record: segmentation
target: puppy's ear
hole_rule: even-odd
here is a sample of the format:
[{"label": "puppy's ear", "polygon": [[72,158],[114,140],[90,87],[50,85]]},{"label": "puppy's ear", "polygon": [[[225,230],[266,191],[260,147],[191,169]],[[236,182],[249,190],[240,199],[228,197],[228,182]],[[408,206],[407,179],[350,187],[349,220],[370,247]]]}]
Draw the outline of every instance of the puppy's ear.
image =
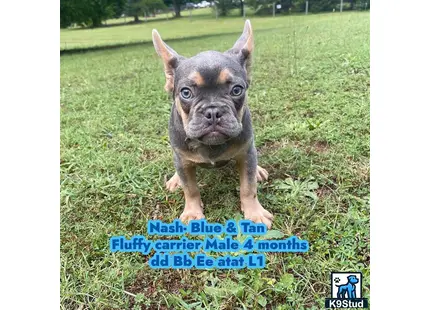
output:
[{"label": "puppy's ear", "polygon": [[239,62],[244,66],[248,75],[250,72],[252,54],[254,49],[254,40],[253,33],[251,25],[250,20],[246,20],[243,32],[242,34],[231,49],[226,52],[236,56],[239,58]]},{"label": "puppy's ear", "polygon": [[165,90],[169,92],[173,91],[174,83],[174,73],[180,59],[184,58],[179,55],[170,47],[162,40],[159,34],[155,28],[152,32],[152,37],[154,46],[157,53],[161,58],[163,62],[166,79]]}]

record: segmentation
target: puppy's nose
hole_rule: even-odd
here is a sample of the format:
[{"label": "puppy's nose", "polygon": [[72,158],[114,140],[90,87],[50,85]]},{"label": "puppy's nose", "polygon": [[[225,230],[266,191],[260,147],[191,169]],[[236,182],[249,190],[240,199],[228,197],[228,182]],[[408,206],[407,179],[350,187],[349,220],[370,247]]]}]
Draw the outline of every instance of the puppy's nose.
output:
[{"label": "puppy's nose", "polygon": [[204,114],[205,118],[209,120],[211,124],[217,122],[222,116],[222,111],[217,108],[208,108],[205,112]]}]

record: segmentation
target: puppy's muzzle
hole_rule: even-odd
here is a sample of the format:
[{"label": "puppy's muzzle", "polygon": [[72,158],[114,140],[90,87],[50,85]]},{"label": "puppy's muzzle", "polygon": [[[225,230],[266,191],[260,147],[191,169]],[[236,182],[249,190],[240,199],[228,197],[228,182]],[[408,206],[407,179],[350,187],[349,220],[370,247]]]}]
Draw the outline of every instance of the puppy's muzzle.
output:
[{"label": "puppy's muzzle", "polygon": [[204,113],[205,118],[207,119],[209,124],[211,125],[215,124],[219,122],[224,113],[222,110],[216,107],[212,107],[214,108],[207,108],[205,112]]},{"label": "puppy's muzzle", "polygon": [[212,107],[207,108],[203,113],[204,118],[206,122],[207,126],[206,130],[203,134],[198,140],[206,144],[210,144],[215,145],[224,143],[229,137],[224,131],[220,123],[224,114],[225,114],[225,110],[218,107]]}]

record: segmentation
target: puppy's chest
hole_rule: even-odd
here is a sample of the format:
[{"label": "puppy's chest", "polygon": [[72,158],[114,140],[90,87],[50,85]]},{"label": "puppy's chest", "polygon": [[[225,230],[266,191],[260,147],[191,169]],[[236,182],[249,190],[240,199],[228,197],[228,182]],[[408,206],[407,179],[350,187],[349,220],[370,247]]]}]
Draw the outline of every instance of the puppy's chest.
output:
[{"label": "puppy's chest", "polygon": [[219,167],[223,166],[233,159],[243,151],[243,145],[221,145],[215,146],[197,145],[190,143],[188,150],[181,151],[181,157],[186,160],[191,161],[204,167]]}]

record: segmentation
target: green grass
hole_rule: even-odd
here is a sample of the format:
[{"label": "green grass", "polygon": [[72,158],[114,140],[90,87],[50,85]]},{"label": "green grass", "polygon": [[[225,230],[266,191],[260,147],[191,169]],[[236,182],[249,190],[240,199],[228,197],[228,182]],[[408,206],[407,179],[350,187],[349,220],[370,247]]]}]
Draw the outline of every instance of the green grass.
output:
[{"label": "green grass", "polygon": [[[112,25],[121,24],[130,22],[134,22],[134,17],[127,16],[125,17],[115,18],[109,19],[103,22],[103,25],[111,26]],[[150,16],[146,17],[148,22],[156,20],[163,20],[170,19],[174,17],[174,12],[167,9],[162,12],[157,14],[154,17]],[[197,9],[192,9],[192,17],[209,17],[215,14],[211,8],[201,8]],[[189,10],[184,10],[180,12],[183,17],[189,17]],[[144,16],[139,16],[139,18],[143,23],[145,19]],[[239,13],[234,11],[233,11],[233,13]]]},{"label": "green grass", "polygon": [[[160,219],[169,222],[181,214],[184,203],[182,192],[171,194],[164,191],[164,178],[174,173],[172,158],[167,136],[167,125],[171,104],[168,95],[163,91],[164,79],[161,64],[151,44],[61,57],[61,305],[63,309],[182,309],[254,309],[258,308],[289,309],[323,309],[324,299],[330,295],[330,271],[362,271],[364,276],[364,296],[369,296],[369,13],[343,13],[295,17],[252,19],[256,43],[253,79],[249,94],[260,164],[270,172],[269,181],[259,186],[260,202],[275,215],[274,228],[287,236],[296,235],[310,242],[310,252],[303,254],[267,254],[267,268],[256,270],[223,271],[219,270],[153,270],[147,266],[148,257],[135,253],[109,253],[109,236],[145,234],[148,219]],[[220,33],[218,36],[178,40],[171,43],[174,49],[186,56],[210,49],[227,50],[238,37],[228,33],[242,30],[243,19],[232,19],[219,21],[207,20],[203,25],[185,20],[149,23],[145,25],[115,27],[97,30],[77,30],[73,33],[90,33],[88,44],[103,44],[103,35],[121,42],[123,33],[133,33],[131,40],[149,40],[150,29],[157,27],[166,38],[197,36],[206,33]],[[238,192],[238,177],[232,169],[198,171],[198,176],[208,222],[220,222],[241,216]]]},{"label": "green grass", "polygon": [[[188,17],[187,12],[183,12],[183,19],[176,19],[166,20],[159,14],[160,19],[154,20],[146,23],[97,28],[93,29],[62,29],[60,32],[60,50],[70,50],[78,48],[86,48],[143,42],[151,42],[151,35],[152,29],[156,28],[160,33],[164,39],[177,39],[193,37],[201,37],[235,33],[240,34],[243,27],[243,19],[231,17],[221,18],[217,20],[211,17],[209,9],[199,9],[194,12],[191,21]],[[291,28],[293,24],[297,27],[302,26],[307,26],[312,24],[330,21],[334,18],[335,14],[324,14],[317,17],[308,18],[303,15],[287,17],[277,17],[253,18],[253,24],[254,28],[261,31],[287,27]],[[206,14],[200,15],[194,14],[202,11]]]},{"label": "green grass", "polygon": [[[148,18],[148,22],[144,23],[144,18],[140,16],[141,24],[128,24],[117,26],[120,24],[132,22],[134,18],[130,17],[106,20],[103,25],[114,26],[116,27],[104,27],[92,29],[76,28],[60,29],[60,49],[63,50],[120,44],[140,42],[149,42],[151,39],[151,32],[153,28],[158,28],[162,31],[170,33],[167,38],[183,38],[192,35],[213,34],[225,32],[239,32],[237,25],[241,22],[239,18],[222,18],[216,20],[212,8],[192,9],[192,17],[190,21],[188,9],[181,12],[183,19],[172,19],[172,13],[164,13]],[[233,10],[230,14],[239,15],[237,10]],[[277,23],[272,19],[272,25]]]}]

